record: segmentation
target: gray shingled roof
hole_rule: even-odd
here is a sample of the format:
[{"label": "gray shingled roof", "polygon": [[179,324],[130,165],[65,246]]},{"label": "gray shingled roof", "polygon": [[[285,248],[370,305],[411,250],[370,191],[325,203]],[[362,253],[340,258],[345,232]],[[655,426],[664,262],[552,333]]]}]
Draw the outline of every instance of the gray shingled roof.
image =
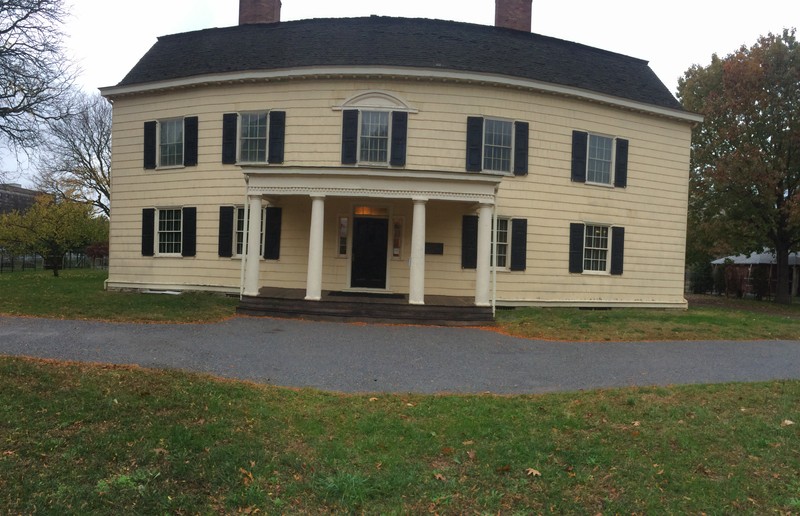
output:
[{"label": "gray shingled roof", "polygon": [[645,61],[579,44],[535,34],[490,26],[438,20],[382,17],[317,19],[210,29],[160,37],[157,42],[117,86],[127,86],[167,80],[241,71],[272,70],[320,66],[391,66],[484,73],[528,79],[582,89],[662,107],[682,110],[681,106]]}]

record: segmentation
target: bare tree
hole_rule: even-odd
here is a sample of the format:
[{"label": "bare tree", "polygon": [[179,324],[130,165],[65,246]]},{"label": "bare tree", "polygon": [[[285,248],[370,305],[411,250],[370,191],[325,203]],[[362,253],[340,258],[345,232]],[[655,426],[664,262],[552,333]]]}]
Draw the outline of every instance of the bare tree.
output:
[{"label": "bare tree", "polygon": [[98,94],[92,95],[77,93],[72,102],[74,113],[66,117],[50,121],[36,166],[35,186],[40,190],[53,193],[62,198],[88,203],[108,216],[110,212],[111,136],[112,110],[110,104]]},{"label": "bare tree", "polygon": [[62,0],[0,0],[0,136],[12,148],[29,147],[38,142],[40,123],[61,118],[69,109],[69,95],[74,78],[74,71],[68,61],[64,58],[62,46],[63,34],[61,26],[67,14]]}]

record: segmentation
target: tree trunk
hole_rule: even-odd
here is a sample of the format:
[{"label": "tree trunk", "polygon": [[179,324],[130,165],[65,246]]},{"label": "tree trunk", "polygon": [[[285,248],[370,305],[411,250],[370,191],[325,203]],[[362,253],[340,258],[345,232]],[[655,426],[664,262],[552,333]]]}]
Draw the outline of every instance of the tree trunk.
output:
[{"label": "tree trunk", "polygon": [[775,250],[777,263],[777,281],[775,302],[782,304],[792,304],[790,281],[789,255],[790,253],[789,246],[782,242],[777,245]]}]

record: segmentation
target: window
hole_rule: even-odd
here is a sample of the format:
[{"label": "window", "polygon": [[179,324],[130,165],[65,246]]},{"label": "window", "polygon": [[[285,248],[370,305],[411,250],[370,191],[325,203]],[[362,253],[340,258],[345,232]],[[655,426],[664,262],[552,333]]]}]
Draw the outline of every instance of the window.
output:
[{"label": "window", "polygon": [[588,141],[588,145],[587,182],[591,182],[605,184],[611,184],[612,148],[612,138],[590,134]]},{"label": "window", "polygon": [[623,272],[625,231],[624,227],[595,224],[571,223],[570,228],[569,253],[569,272],[574,273],[593,272],[608,273],[612,275],[621,275]]},{"label": "window", "polygon": [[223,115],[222,134],[222,164],[282,164],[284,160],[286,113],[282,111],[269,110],[238,113],[227,113]]},{"label": "window", "polygon": [[408,112],[398,111],[386,111],[349,109],[343,111],[342,142],[342,164],[388,165],[394,167],[405,167]]},{"label": "window", "polygon": [[[250,225],[248,220],[246,225],[245,207],[236,207],[236,213],[235,226],[234,230],[233,255],[240,257],[244,252],[246,239],[245,228]],[[262,209],[259,239],[260,244],[259,249],[259,255],[263,255],[264,245],[264,226],[265,222],[264,211]]]},{"label": "window", "polygon": [[[490,249],[490,265],[494,264],[493,251],[496,242],[497,268],[505,268],[511,271],[526,271],[527,263],[527,219],[507,218],[497,218],[497,228],[492,233],[492,245]],[[462,220],[462,269],[475,269],[477,265],[478,248],[477,244],[478,236],[478,217],[474,215],[463,215]]]},{"label": "window", "polygon": [[359,162],[385,163],[388,161],[389,123],[389,112],[367,111],[361,111],[360,138],[360,153]]},{"label": "window", "polygon": [[158,254],[181,254],[181,209],[163,209],[158,211]]},{"label": "window", "polygon": [[239,162],[267,162],[267,112],[258,112],[256,113],[241,113],[240,118],[241,127],[240,150]]},{"label": "window", "polygon": [[509,238],[509,219],[503,218],[497,218],[497,226],[493,234],[493,245],[496,245],[495,250],[497,258],[497,268],[507,268],[508,251],[510,243]]},{"label": "window", "polygon": [[338,256],[343,257],[347,256],[347,248],[348,232],[349,224],[348,217],[339,216],[338,222],[338,231],[337,250]]},{"label": "window", "polygon": [[584,271],[601,271],[605,272],[607,269],[607,260],[609,241],[608,235],[609,229],[607,226],[585,225],[585,232],[584,257]]},{"label": "window", "polygon": [[466,170],[472,172],[484,171],[510,173],[519,176],[526,175],[528,171],[529,127],[528,122],[503,120],[490,118],[476,117],[467,117]]},{"label": "window", "polygon": [[168,166],[178,166],[183,164],[183,120],[181,119],[162,121],[159,126],[159,166],[165,167]]},{"label": "window", "polygon": [[612,186],[620,188],[627,187],[628,150],[629,146],[628,140],[573,130],[571,178],[573,182],[578,182]]},{"label": "window", "polygon": [[402,255],[403,243],[403,237],[404,217],[394,217],[392,223],[392,258],[396,259],[400,259]]},{"label": "window", "polygon": [[484,123],[484,160],[483,169],[493,171],[510,172],[512,159],[512,122],[508,121],[490,119],[486,119]]},{"label": "window", "polygon": [[144,148],[143,163],[145,169],[150,169],[185,166],[197,166],[198,126],[198,117],[186,117],[156,121],[144,122]]},{"label": "window", "polygon": [[195,256],[196,248],[196,224],[197,210],[193,207],[186,207],[182,208],[145,208],[142,212],[142,256],[153,256],[157,255],[170,256],[178,255],[186,257]]}]

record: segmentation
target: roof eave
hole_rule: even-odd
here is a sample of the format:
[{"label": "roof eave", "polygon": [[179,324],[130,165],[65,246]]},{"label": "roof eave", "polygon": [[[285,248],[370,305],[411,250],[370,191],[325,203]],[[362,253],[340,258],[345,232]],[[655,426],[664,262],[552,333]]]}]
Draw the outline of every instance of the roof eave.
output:
[{"label": "roof eave", "polygon": [[121,85],[100,88],[101,94],[110,100],[120,97],[180,89],[229,83],[263,82],[315,78],[351,78],[355,77],[396,78],[435,80],[450,82],[491,85],[517,89],[529,90],[574,98],[691,123],[699,123],[703,121],[703,116],[678,109],[670,108],[573,87],[522,78],[481,73],[438,69],[382,66],[329,66],[327,67],[310,67],[287,69],[247,71],[205,75],[128,85]]}]

